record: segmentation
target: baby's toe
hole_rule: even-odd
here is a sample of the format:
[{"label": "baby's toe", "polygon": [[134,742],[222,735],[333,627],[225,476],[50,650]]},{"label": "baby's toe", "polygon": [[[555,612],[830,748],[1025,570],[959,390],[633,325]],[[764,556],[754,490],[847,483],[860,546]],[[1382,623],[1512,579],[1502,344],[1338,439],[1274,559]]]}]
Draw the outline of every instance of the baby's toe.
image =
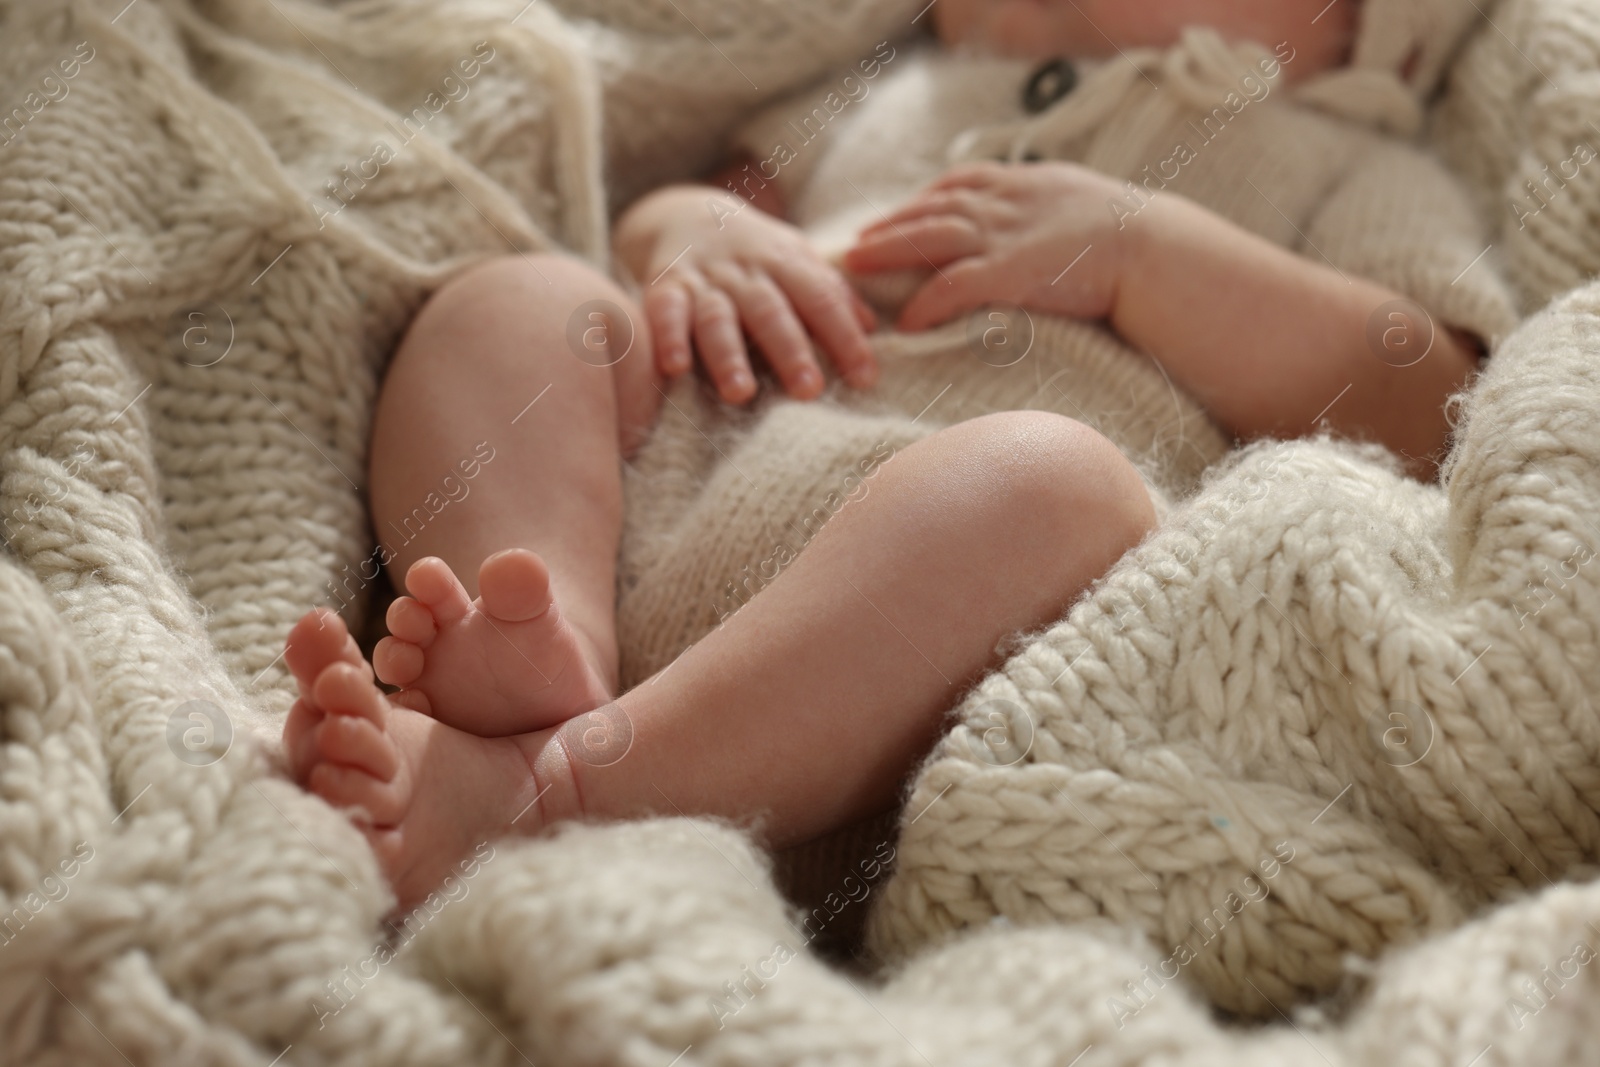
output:
[{"label": "baby's toe", "polygon": [[421,689],[404,689],[392,694],[388,698],[391,703],[417,712],[432,717],[432,709],[431,702],[426,694]]},{"label": "baby's toe", "polygon": [[426,557],[412,565],[406,576],[406,587],[411,596],[426,606],[438,624],[448,623],[463,617],[470,609],[471,601],[463,585],[446,563],[436,557]]},{"label": "baby's toe", "polygon": [[283,741],[290,770],[296,781],[303,783],[316,761],[316,728],[325,716],[323,712],[308,700],[302,698],[295,701],[291,708],[285,723]]},{"label": "baby's toe", "polygon": [[331,763],[363,771],[381,782],[391,782],[399,771],[401,760],[393,739],[366,718],[336,715],[327,717],[316,734],[316,750],[321,762]]},{"label": "baby's toe", "polygon": [[480,603],[489,615],[502,621],[517,622],[533,619],[545,613],[551,605],[549,570],[537,554],[525,549],[509,549],[491,555],[481,565],[479,575]]},{"label": "baby's toe", "polygon": [[401,687],[410,685],[421,676],[425,663],[424,651],[415,644],[392,636],[381,639],[374,650],[373,667],[378,678],[390,685]]},{"label": "baby's toe", "polygon": [[389,633],[398,639],[426,649],[437,634],[437,627],[433,613],[425,604],[408,596],[396,599],[387,610],[386,622]]},{"label": "baby's toe", "polygon": [[316,608],[304,615],[291,630],[286,642],[284,660],[295,677],[303,694],[308,692],[318,675],[331,664],[345,658],[346,642],[351,639],[343,621],[337,614],[326,608]]},{"label": "baby's toe", "polygon": [[399,824],[408,810],[409,792],[400,782],[381,782],[365,772],[354,768],[324,762],[316,765],[308,778],[308,788],[332,806],[341,809],[358,809],[374,827],[387,827]]},{"label": "baby's toe", "polygon": [[312,690],[312,699],[318,706],[331,715],[353,716],[368,719],[381,730],[387,725],[387,707],[384,698],[374,685],[370,671],[364,663],[359,665],[340,662],[327,668],[317,677]]}]

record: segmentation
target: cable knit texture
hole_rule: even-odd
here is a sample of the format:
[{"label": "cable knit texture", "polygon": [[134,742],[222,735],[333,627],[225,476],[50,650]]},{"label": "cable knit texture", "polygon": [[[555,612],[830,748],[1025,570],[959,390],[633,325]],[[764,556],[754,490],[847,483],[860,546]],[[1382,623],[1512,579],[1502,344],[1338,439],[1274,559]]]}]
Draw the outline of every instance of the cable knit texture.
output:
[{"label": "cable knit texture", "polygon": [[[1165,481],[1204,484],[1060,623],[1028,639],[954,711],[954,728],[918,774],[897,831],[860,854],[818,913],[795,914],[775,891],[768,859],[732,829],[686,819],[567,829],[542,841],[486,844],[421,910],[393,928],[378,867],[345,819],[281,779],[268,745],[292,696],[278,656],[291,621],[310,604],[339,600],[357,622],[368,538],[361,496],[370,405],[382,360],[425,295],[466,264],[511,248],[604,256],[607,193],[688,174],[755,111],[898,35],[921,3],[641,0],[318,5],[288,0],[0,3],[0,504],[8,553],[0,568],[0,1062],[23,1064],[1073,1064],[1564,1064],[1587,1057],[1600,894],[1582,881],[1599,833],[1597,589],[1600,288],[1566,294],[1508,335],[1465,403],[1446,489],[1410,484],[1374,451],[1318,440],[1258,446],[1213,463],[1220,439],[1160,377],[1100,334],[1042,318],[1028,358],[976,369],[966,323],[927,341],[885,337],[886,388],[875,397],[725,412],[685,383],[631,473],[620,613],[630,680],[661,667],[727,610],[726,585],[826,518],[847,469],[969,413],[1073,399]],[[1478,30],[1448,79],[1458,123],[1434,128],[1480,199],[1575,112],[1512,69],[1521,51],[1578,94],[1593,22],[1566,0],[1527,0],[1493,11],[1510,51]],[[1552,292],[1592,272],[1575,225],[1561,243],[1552,224],[1541,244],[1500,249],[1519,294]],[[805,943],[844,908],[870,909],[872,946],[893,964],[870,980],[826,967]],[[1332,259],[1372,271],[1354,194],[1343,209],[1280,205]],[[1220,1028],[1211,1006],[1272,1018],[1339,989],[1288,1027]],[[1576,181],[1566,211],[1600,212]],[[1428,42],[1451,55],[1455,32],[1442,22]]]},{"label": "cable knit texture", "polygon": [[1600,134],[1595,103],[1600,94],[1600,11],[1581,0],[1504,0],[1489,23],[1472,33],[1451,76],[1429,132],[1434,147],[1468,182],[1484,217],[1491,222],[1496,255],[1509,265],[1525,310],[1532,311],[1600,273]]}]

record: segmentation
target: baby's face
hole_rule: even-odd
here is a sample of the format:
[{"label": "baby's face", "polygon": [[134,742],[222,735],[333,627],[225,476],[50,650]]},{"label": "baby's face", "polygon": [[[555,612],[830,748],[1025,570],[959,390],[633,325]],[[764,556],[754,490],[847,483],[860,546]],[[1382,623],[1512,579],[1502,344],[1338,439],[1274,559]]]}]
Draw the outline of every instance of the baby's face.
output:
[{"label": "baby's face", "polygon": [[1230,40],[1250,40],[1271,48],[1287,40],[1298,54],[1285,73],[1298,80],[1345,63],[1359,21],[1359,0],[1267,0],[937,0],[933,9],[936,31],[946,44],[971,44],[999,54],[1030,59],[1053,57],[1094,58],[1116,55],[1118,49],[1171,46],[1188,25],[1213,27]]}]

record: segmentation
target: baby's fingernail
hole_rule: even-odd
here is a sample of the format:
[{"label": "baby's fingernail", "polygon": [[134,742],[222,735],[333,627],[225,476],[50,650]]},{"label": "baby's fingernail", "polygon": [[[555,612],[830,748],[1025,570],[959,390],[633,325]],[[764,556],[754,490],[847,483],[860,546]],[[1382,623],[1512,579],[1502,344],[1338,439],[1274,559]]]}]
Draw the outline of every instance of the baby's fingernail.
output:
[{"label": "baby's fingernail", "polygon": [[755,384],[753,378],[749,373],[742,371],[735,371],[729,375],[727,381],[730,392],[741,395],[751,390]]}]

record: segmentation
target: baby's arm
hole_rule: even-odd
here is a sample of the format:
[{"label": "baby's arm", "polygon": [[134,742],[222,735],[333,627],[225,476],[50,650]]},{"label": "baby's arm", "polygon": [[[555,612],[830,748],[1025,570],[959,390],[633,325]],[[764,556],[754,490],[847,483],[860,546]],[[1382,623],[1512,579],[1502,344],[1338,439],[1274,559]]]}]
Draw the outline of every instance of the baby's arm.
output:
[{"label": "baby's arm", "polygon": [[1482,351],[1470,337],[1455,333],[1398,291],[1284,249],[1186,202],[1132,240],[1130,282],[1122,286],[1110,317],[1113,328],[1134,346],[1155,354],[1217,419],[1242,438],[1265,436],[1292,438],[1312,431],[1322,418],[1344,435],[1377,441],[1404,457],[1413,474],[1431,480],[1444,456],[1450,429],[1444,405],[1476,369]]},{"label": "baby's arm", "polygon": [[1375,439],[1407,457],[1415,473],[1431,477],[1449,434],[1444,401],[1464,384],[1480,358],[1476,345],[1444,328],[1422,322],[1398,291],[1289,252],[1174,194],[1157,199],[1122,227],[1105,206],[1125,191],[1110,179],[1071,164],[1033,165],[981,165],[956,169],[887,223],[867,229],[846,264],[857,271],[900,269],[930,260],[942,268],[904,308],[900,326],[923,329],[990,302],[1007,301],[1045,312],[1086,319],[1103,319],[1130,344],[1150,353],[1226,427],[1242,438],[1303,435],[1322,417],[1344,434]]}]

